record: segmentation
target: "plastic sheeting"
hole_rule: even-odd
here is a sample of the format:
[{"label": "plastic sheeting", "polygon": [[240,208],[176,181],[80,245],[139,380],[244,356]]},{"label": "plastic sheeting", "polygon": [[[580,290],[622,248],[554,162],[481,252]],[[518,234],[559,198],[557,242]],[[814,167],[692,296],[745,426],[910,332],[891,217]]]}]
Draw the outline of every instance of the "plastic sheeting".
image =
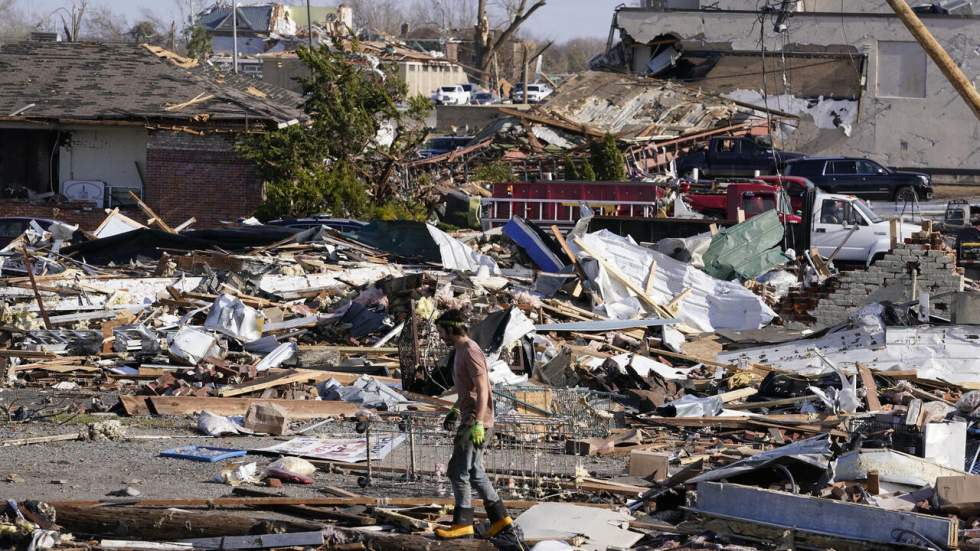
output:
[{"label": "plastic sheeting", "polygon": [[481,267],[486,267],[492,275],[500,275],[501,271],[495,260],[471,248],[432,225],[427,225],[428,232],[438,247],[444,268],[448,270],[454,270],[477,273]]},{"label": "plastic sheeting", "polygon": [[[663,254],[640,246],[628,237],[621,237],[606,230],[585,235],[581,238],[588,248],[602,255],[604,261],[613,264],[639,288],[644,288],[653,261],[657,263],[650,297],[659,304],[667,304],[688,287],[693,291],[681,302],[677,316],[684,324],[701,332],[712,332],[719,329],[758,329],[768,324],[777,315],[760,298],[739,284],[718,280],[688,264],[677,261]],[[606,304],[627,303],[635,300],[623,284],[600,268],[596,281]],[[579,249],[576,254],[584,256]],[[612,313],[617,309],[606,309]]]}]

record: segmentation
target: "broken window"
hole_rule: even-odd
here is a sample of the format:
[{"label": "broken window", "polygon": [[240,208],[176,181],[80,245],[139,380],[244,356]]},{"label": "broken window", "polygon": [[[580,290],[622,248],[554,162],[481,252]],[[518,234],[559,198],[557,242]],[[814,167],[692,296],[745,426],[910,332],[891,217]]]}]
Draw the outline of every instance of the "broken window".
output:
[{"label": "broken window", "polygon": [[878,41],[878,96],[893,97],[922,98],[926,97],[926,86],[927,64],[925,52],[917,42],[889,41]]},{"label": "broken window", "polygon": [[58,157],[57,132],[45,130],[11,129],[1,129],[0,134],[0,196],[7,197],[28,198],[30,194],[37,194],[52,191],[53,182],[57,181]]}]

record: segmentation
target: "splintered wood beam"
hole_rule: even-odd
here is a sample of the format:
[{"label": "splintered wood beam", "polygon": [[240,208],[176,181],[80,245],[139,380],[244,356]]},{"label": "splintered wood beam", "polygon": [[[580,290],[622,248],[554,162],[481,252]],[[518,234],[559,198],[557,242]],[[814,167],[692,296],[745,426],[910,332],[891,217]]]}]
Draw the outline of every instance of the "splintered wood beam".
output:
[{"label": "splintered wood beam", "polygon": [[151,220],[151,222],[156,222],[162,230],[168,233],[175,234],[179,233],[171,227],[156,213],[137,196],[134,192],[130,191],[129,193],[132,199],[136,202],[139,207]]}]

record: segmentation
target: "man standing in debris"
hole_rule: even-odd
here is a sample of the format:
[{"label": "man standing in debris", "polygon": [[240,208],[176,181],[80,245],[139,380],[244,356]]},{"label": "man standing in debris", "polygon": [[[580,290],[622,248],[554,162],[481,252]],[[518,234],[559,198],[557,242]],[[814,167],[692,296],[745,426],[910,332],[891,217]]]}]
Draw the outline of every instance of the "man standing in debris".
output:
[{"label": "man standing in debris", "polygon": [[453,374],[457,402],[445,419],[444,428],[451,432],[460,424],[455,434],[453,452],[448,465],[447,474],[453,488],[455,503],[453,522],[449,529],[438,529],[434,532],[439,538],[450,539],[474,536],[471,485],[482,498],[491,524],[486,536],[493,538],[512,525],[512,520],[490,482],[483,467],[484,442],[491,436],[494,420],[492,396],[486,357],[476,342],[469,338],[465,319],[459,310],[450,310],[443,314],[436,322],[440,336],[446,344],[454,349]]}]

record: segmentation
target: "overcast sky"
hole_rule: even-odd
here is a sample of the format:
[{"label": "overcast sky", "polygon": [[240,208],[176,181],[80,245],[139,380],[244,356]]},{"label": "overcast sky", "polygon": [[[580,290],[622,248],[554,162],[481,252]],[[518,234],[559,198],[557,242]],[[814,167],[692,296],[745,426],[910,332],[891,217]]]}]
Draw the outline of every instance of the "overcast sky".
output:
[{"label": "overcast sky", "polygon": [[[603,37],[607,36],[613,8],[624,0],[547,0],[546,6],[537,11],[531,20],[528,30],[538,38],[555,39],[560,41],[580,36]],[[131,20],[137,18],[143,10],[148,9],[153,11],[163,18],[172,19],[177,17],[177,11],[174,7],[174,0],[90,0],[90,5],[105,5],[125,15]],[[71,5],[71,0],[18,0],[21,9],[30,11],[37,16],[43,16],[58,8]],[[314,5],[335,5],[337,2],[312,0]],[[625,0],[628,4],[633,4],[633,0]],[[261,3],[259,2],[241,2],[245,3]],[[412,0],[404,0],[408,3]]]}]

